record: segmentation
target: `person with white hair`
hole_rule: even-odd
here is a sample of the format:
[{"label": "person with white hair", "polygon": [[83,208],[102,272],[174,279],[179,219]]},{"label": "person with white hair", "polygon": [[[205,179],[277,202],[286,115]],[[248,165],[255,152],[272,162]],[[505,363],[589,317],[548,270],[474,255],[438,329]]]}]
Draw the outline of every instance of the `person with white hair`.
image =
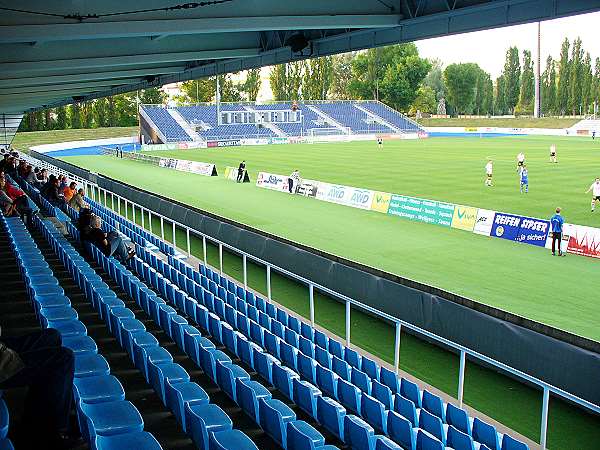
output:
[{"label": "person with white hair", "polygon": [[135,255],[135,250],[126,246],[123,241],[120,235],[114,231],[107,233],[103,232],[101,228],[102,222],[101,218],[95,215],[91,217],[90,229],[87,238],[91,243],[101,250],[104,255],[108,257],[113,256],[124,264]]}]

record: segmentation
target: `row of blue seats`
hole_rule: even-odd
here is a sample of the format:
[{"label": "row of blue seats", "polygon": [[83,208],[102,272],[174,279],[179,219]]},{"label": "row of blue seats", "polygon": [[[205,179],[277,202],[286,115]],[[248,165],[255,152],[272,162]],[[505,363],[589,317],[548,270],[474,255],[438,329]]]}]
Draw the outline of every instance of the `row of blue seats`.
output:
[{"label": "row of blue seats", "polygon": [[[417,385],[405,379],[398,380],[395,374],[384,367],[380,367],[373,361],[360,355],[302,322],[270,303],[260,299],[229,280],[201,265],[200,272],[196,272],[188,265],[174,258],[169,258],[169,263],[174,267],[183,268],[188,280],[177,279],[178,284],[191,295],[197,297],[197,287],[192,282],[199,283],[206,290],[235,306],[240,299],[258,308],[258,317],[252,317],[253,310],[246,307],[246,311],[254,320],[262,325],[279,321],[281,325],[275,327],[281,339],[285,339],[287,331],[282,333],[282,326],[287,327],[300,336],[291,339],[293,344],[298,340],[296,347],[300,352],[308,355],[346,381],[351,381],[364,393],[371,394],[384,405],[384,411],[393,409],[409,418],[414,427],[419,426],[419,417],[424,416],[431,432],[443,442],[447,442],[445,429],[451,425],[470,436],[477,442],[485,444],[490,448],[497,449],[501,447],[500,440],[507,441],[501,445],[512,449],[511,444],[514,439],[509,436],[505,438],[496,431],[494,427],[478,419],[473,420],[469,418],[465,411],[451,404],[445,405],[439,397],[427,391],[421,392]],[[153,255],[148,254],[154,266],[160,266],[162,262]],[[314,351],[302,338],[311,340],[314,344]],[[332,356],[328,356],[318,348],[327,350]],[[422,407],[426,412],[421,412]]]},{"label": "row of blue seats", "polygon": [[[57,219],[61,221],[66,221],[70,219],[68,217],[60,208],[53,205],[45,198],[41,195],[38,189],[25,182],[23,179],[19,179],[19,184],[24,190],[28,196],[33,202],[30,201],[30,208],[32,203],[39,205],[41,210],[45,216],[52,217],[57,217]],[[35,207],[31,209],[35,210],[39,209]]]},{"label": "row of blue seats", "polygon": [[[116,229],[118,224],[118,230],[129,237],[137,244],[147,248],[151,245],[155,246],[163,253],[167,255],[175,255],[179,252],[170,244],[165,242],[156,236],[129,220],[123,217],[92,199],[85,198],[93,212]],[[131,234],[126,231],[128,230],[136,235],[134,239]]]},{"label": "row of blue seats", "polygon": [[[142,322],[135,318],[135,314],[120,300],[115,297],[109,298],[100,298],[93,296],[89,299],[99,312],[101,318],[106,321],[108,328],[117,338],[132,360],[162,400],[163,404],[171,409],[184,431],[188,433],[199,448],[213,450],[256,449],[251,440],[241,431],[232,429],[232,420],[218,406],[209,403],[209,395],[197,384],[190,381],[190,376],[179,364],[173,363],[173,357],[168,351],[158,345],[156,338],[148,332]],[[159,301],[153,293],[119,262],[105,256],[95,247],[87,244],[87,248],[92,256],[115,281],[133,298],[139,300],[140,296],[145,295],[148,302]],[[69,224],[69,231],[75,234],[76,230]]]},{"label": "row of blue seats", "polygon": [[[36,311],[44,327],[57,329],[61,334],[63,345],[73,351],[75,358],[75,374],[73,390],[79,424],[82,435],[89,443],[92,449],[103,450],[125,449],[131,446],[145,450],[161,450],[161,446],[151,434],[143,431],[143,420],[139,412],[131,402],[125,400],[125,392],[122,385],[117,378],[111,375],[107,360],[97,353],[97,346],[93,339],[88,336],[84,324],[79,321],[76,310],[72,308],[69,300],[55,278],[48,274],[39,275],[42,270],[51,271],[45,262],[45,269],[35,264],[34,253],[29,252],[26,267],[32,268],[34,274],[26,273],[27,286],[34,303]],[[68,243],[62,234],[58,232],[52,223],[36,217],[33,222],[41,231],[83,292],[88,296],[93,292],[97,295],[105,295],[108,288],[89,266]],[[40,253],[37,263],[44,262]]]},{"label": "row of blue seats", "polygon": [[[216,349],[214,344],[202,336],[199,330],[191,325],[161,298],[148,299],[140,294],[140,306],[150,314],[173,338],[180,348],[186,352],[221,389],[225,392],[272,437],[284,448],[300,449],[319,448],[336,448],[331,446],[327,447],[323,436],[306,422],[296,420],[295,412],[279,401],[272,399],[268,390],[263,386],[251,380],[248,373],[232,362],[231,358],[221,351]],[[213,333],[218,326],[227,327],[214,314],[208,319],[208,311],[191,298],[184,294],[189,303],[188,308],[195,306],[202,309],[206,314],[207,320],[196,322],[220,344],[224,345],[244,362],[242,355],[236,353],[237,346],[231,345],[234,339],[233,334],[229,335],[227,342],[222,341],[226,333]],[[149,277],[149,266],[137,257],[133,266],[137,273],[149,282],[155,281],[153,285],[160,293],[159,280],[163,280],[163,284],[167,283],[163,276]],[[219,325],[208,325],[208,320],[216,321]],[[262,418],[259,411],[263,411]]]},{"label": "row of blue seats", "polygon": [[[337,393],[325,392],[334,398],[322,396],[321,391],[315,387],[315,383],[325,391],[319,381],[307,380],[300,381],[300,375],[293,363],[295,357],[303,354],[284,351],[293,348],[280,338],[247,317],[207,291],[207,298],[212,299],[203,304],[204,298],[197,302],[186,294],[176,290],[175,306],[183,310],[212,335],[285,395],[313,417],[339,438],[359,448],[368,444],[369,448],[401,448],[396,444],[383,436],[375,435],[375,430],[357,416],[369,416],[365,411],[375,410],[375,400],[363,410],[359,407],[353,410],[345,404],[349,411],[358,415],[346,414],[346,409],[335,400],[341,400]],[[420,430],[413,430],[409,422],[393,411],[389,435],[393,437],[407,448],[436,448],[426,446],[429,441],[436,442],[435,438]],[[135,265],[136,270],[154,282],[159,290],[165,282],[161,282],[162,274],[152,277],[150,267],[146,264],[141,267],[138,259]],[[387,416],[378,431],[388,432],[387,428],[388,421]],[[191,345],[186,351],[193,356],[195,351]],[[186,331],[185,326],[182,334],[185,343]],[[202,364],[202,349],[198,357]],[[248,330],[262,330],[255,333]],[[314,360],[313,368],[317,366]],[[378,412],[383,413],[382,408]]]}]

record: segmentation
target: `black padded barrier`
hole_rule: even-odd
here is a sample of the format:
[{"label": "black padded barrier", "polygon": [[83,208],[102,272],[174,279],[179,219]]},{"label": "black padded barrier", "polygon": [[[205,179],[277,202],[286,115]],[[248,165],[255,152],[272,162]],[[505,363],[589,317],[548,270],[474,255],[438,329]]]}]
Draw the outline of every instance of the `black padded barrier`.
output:
[{"label": "black padded barrier", "polygon": [[600,404],[600,343],[583,338],[473,301],[442,290],[359,264],[258,230],[112,179],[103,175],[95,175],[75,166],[44,155],[34,155],[90,181],[94,180],[99,186],[202,233],[263,260],[331,289],[418,327],[478,352],[596,404]]}]

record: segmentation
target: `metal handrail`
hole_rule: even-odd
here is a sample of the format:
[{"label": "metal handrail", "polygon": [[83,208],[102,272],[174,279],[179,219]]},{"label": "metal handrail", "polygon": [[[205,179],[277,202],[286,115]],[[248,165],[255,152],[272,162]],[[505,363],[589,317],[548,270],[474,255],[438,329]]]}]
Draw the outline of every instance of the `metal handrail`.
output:
[{"label": "metal handrail", "polygon": [[[145,212],[149,213],[150,233],[164,241],[164,220],[172,224],[173,245],[176,249],[176,226],[186,231],[187,256],[191,257],[191,236],[195,235],[203,239],[203,261],[207,264],[206,240],[219,245],[219,271],[223,274],[223,247],[243,257],[243,286],[247,289],[247,258],[266,267],[267,285],[267,298],[271,302],[271,270],[275,271],[308,286],[309,290],[310,314],[311,325],[315,326],[314,315],[314,288],[344,302],[345,306],[346,345],[350,346],[350,319],[351,305],[395,324],[394,368],[396,373],[399,373],[401,328],[404,327],[418,334],[438,342],[458,352],[460,356],[459,375],[459,383],[457,397],[460,407],[463,406],[464,381],[467,356],[490,365],[542,389],[543,393],[540,440],[541,449],[546,449],[549,399],[550,392],[596,414],[600,414],[600,406],[579,397],[542,380],[462,345],[379,310],[287,270],[237,248],[145,207],[86,180],[71,174],[67,171],[44,161],[40,161],[40,165],[45,165],[50,169],[82,181],[87,192],[93,191],[95,201],[101,201],[104,195],[104,204],[107,205],[107,194],[111,195],[111,205],[114,205],[114,197],[118,200],[118,214],[129,220],[128,209],[130,203],[133,208],[133,223],[137,225],[135,218],[135,208],[139,209],[142,215],[142,228],[147,229],[144,225]],[[155,234],[152,228],[152,214],[161,220],[161,235]],[[122,200],[125,205],[125,216],[121,212]]]}]

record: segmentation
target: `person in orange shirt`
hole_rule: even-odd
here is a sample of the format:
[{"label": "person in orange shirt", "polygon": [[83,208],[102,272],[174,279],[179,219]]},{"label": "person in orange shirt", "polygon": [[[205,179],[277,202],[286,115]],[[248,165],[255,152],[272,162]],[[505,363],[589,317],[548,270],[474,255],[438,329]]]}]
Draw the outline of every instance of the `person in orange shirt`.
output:
[{"label": "person in orange shirt", "polygon": [[63,193],[66,202],[69,202],[72,198],[73,196],[76,192],[76,183],[72,181],[69,185],[64,188]]}]

